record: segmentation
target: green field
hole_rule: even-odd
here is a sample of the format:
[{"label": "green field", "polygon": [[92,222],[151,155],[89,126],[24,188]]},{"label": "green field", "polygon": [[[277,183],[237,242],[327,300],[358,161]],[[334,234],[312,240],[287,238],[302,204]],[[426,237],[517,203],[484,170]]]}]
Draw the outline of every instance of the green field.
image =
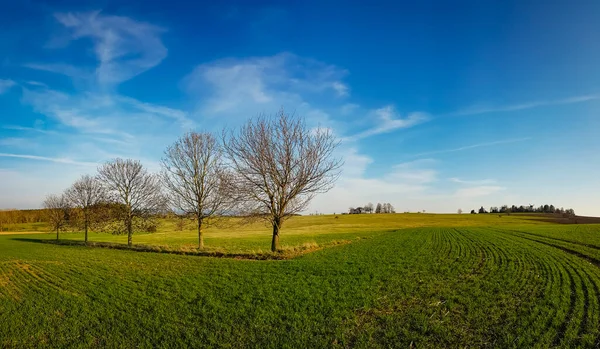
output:
[{"label": "green field", "polygon": [[[373,215],[293,217],[284,228],[280,241],[285,249],[310,246],[309,252],[287,260],[257,260],[179,255],[51,244],[52,234],[0,235],[0,347],[227,347],[232,348],[401,347],[592,347],[600,343],[600,225],[564,225],[544,223],[531,216],[391,214]],[[259,224],[248,226],[230,222],[207,230],[206,246],[227,253],[267,253],[270,241],[269,228]],[[192,229],[175,232],[174,222],[164,220],[157,233],[134,235],[134,243],[168,246],[191,250],[197,239]],[[91,233],[91,241],[126,242],[126,237]],[[82,234],[68,233],[61,236],[67,240],[82,240]]]}]

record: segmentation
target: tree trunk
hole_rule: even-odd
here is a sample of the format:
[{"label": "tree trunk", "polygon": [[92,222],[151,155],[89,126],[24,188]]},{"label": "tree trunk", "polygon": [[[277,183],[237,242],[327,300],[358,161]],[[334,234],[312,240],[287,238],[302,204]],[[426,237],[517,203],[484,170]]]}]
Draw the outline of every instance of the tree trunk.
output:
[{"label": "tree trunk", "polygon": [[204,247],[204,238],[202,230],[202,219],[200,218],[198,218],[198,231],[199,245],[199,249],[203,249]]},{"label": "tree trunk", "polygon": [[59,238],[59,228],[57,225],[56,230],[56,239],[58,242]]},{"label": "tree trunk", "polygon": [[85,244],[87,244],[88,240],[88,219],[86,218],[84,223],[85,229]]},{"label": "tree trunk", "polygon": [[128,217],[127,222],[127,226],[128,242],[128,246],[131,247],[132,245],[132,217]]},{"label": "tree trunk", "polygon": [[273,223],[273,232],[271,250],[272,252],[276,252],[279,248],[279,235],[280,223],[279,219],[275,219]]}]

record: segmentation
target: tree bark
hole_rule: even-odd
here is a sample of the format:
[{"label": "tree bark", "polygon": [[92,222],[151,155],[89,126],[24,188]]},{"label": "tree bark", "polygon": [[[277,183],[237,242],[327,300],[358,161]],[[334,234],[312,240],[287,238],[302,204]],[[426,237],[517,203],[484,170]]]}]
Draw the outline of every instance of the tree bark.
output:
[{"label": "tree bark", "polygon": [[203,249],[204,247],[204,238],[202,230],[202,219],[200,218],[198,218],[198,231],[199,245],[199,249]]},{"label": "tree bark", "polygon": [[85,218],[84,226],[85,232],[85,244],[89,243],[88,242],[88,218]]},{"label": "tree bark", "polygon": [[56,239],[58,242],[59,238],[59,227],[57,227],[56,230]]},{"label": "tree bark", "polygon": [[131,247],[132,245],[132,216],[128,217],[127,224],[128,242],[128,246]]},{"label": "tree bark", "polygon": [[271,250],[272,252],[276,252],[279,248],[279,238],[280,220],[276,218],[273,222],[273,232]]}]

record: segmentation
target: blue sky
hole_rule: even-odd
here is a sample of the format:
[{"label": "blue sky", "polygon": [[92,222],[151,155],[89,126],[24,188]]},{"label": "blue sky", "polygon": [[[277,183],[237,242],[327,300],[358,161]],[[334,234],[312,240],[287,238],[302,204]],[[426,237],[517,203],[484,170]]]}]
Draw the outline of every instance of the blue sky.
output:
[{"label": "blue sky", "polygon": [[137,1],[4,1],[0,18],[0,208],[38,208],[45,195],[63,190],[83,173],[94,173],[98,164],[115,157],[132,157],[156,171],[164,148],[187,130],[219,132],[224,126],[235,127],[259,113],[273,114],[282,107],[306,118],[311,127],[329,127],[342,141],[337,155],[345,159],[344,171],[334,190],[315,199],[309,212],[339,212],[371,202],[390,202],[400,211],[453,212],[506,204],[551,204],[574,208],[579,214],[600,215],[599,181],[600,112],[600,1],[426,1],[403,4],[399,2],[319,1],[159,2]]}]

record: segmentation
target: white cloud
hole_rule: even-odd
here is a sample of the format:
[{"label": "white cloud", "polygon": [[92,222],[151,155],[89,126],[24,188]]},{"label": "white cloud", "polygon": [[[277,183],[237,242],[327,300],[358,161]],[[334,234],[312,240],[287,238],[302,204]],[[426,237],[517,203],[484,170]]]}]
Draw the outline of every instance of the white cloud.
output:
[{"label": "white cloud", "polygon": [[524,137],[526,138],[521,138],[502,140],[497,141],[480,143],[456,148],[439,150],[414,154],[413,157],[419,157],[432,155],[437,154],[441,154],[461,151],[474,149],[484,147],[488,147],[497,145],[514,143],[527,141],[533,139],[530,137]]},{"label": "white cloud", "polygon": [[54,72],[81,79],[90,79],[102,86],[111,86],[127,80],[159,64],[167,55],[167,50],[160,39],[160,35],[164,29],[147,23],[136,21],[127,17],[105,15],[98,11],[84,13],[58,13],[54,15],[57,21],[67,28],[70,34],[67,40],[77,40],[83,38],[91,38],[94,44],[94,51],[98,64],[95,68],[88,67],[82,68],[67,64],[59,63],[31,63],[26,65],[27,67]]},{"label": "white cloud", "polygon": [[10,130],[20,131],[33,132],[45,134],[51,134],[55,135],[59,133],[49,130],[45,130],[41,128],[35,127],[28,127],[12,125],[6,125],[2,127],[2,128]]},{"label": "white cloud", "polygon": [[16,137],[2,137],[4,138],[0,138],[0,146],[16,148],[23,148],[30,144],[31,140],[26,138]]},{"label": "white cloud", "polygon": [[[30,193],[28,199],[12,187],[0,188],[11,202],[3,202],[0,197],[0,204],[21,207],[31,207],[31,203],[39,202],[44,195],[43,190],[63,190],[57,187],[70,176],[76,176],[89,171],[99,163],[117,157],[128,157],[141,160],[151,171],[158,170],[157,157],[168,143],[172,142],[185,129],[193,128],[195,124],[187,112],[174,108],[148,103],[114,93],[112,87],[145,71],[160,63],[168,53],[159,36],[163,30],[155,26],[123,17],[104,15],[98,12],[57,14],[56,18],[66,29],[69,35],[62,40],[63,47],[78,39],[91,39],[94,56],[98,62],[79,66],[62,63],[32,63],[25,65],[31,68],[59,73],[72,77],[77,82],[85,82],[74,85],[80,90],[74,93],[54,90],[42,83],[35,81],[24,81],[22,88],[22,102],[41,115],[32,127],[28,125],[7,125],[2,128],[20,132],[30,139],[34,137],[38,145],[35,149],[18,152],[11,149],[0,154],[6,164],[10,158],[18,170],[10,174],[10,178],[36,186],[36,192]],[[21,140],[16,138],[6,139],[0,145],[15,147]],[[71,166],[68,177],[65,173],[64,166]]]},{"label": "white cloud", "polygon": [[352,141],[361,139],[380,134],[392,132],[399,129],[403,129],[412,127],[429,120],[429,115],[425,113],[417,112],[409,114],[404,118],[402,118],[393,106],[390,105],[371,111],[368,115],[370,119],[374,119],[378,124],[374,127],[345,138],[346,141]]},{"label": "white cloud", "polygon": [[342,178],[359,178],[363,176],[367,168],[367,166],[373,162],[373,159],[363,154],[360,154],[356,148],[352,147],[344,151],[341,151],[339,155],[344,161],[344,165],[342,171]]},{"label": "white cloud", "polygon": [[75,165],[86,166],[90,166],[94,167],[99,164],[92,162],[83,162],[77,161],[67,158],[59,158],[47,157],[32,155],[24,154],[20,154],[0,153],[0,157],[16,158],[32,160],[52,162],[57,163]]},{"label": "white cloud", "polygon": [[0,94],[2,94],[6,92],[12,87],[16,85],[16,83],[12,80],[4,79],[0,79]]},{"label": "white cloud", "polygon": [[359,206],[371,202],[391,202],[396,208],[404,210],[408,207],[420,207],[428,200],[432,199],[432,185],[437,182],[438,173],[435,167],[436,161],[429,159],[425,159],[398,164],[394,166],[385,175],[374,177],[368,173],[368,168],[375,162],[372,158],[358,152],[356,148],[352,147],[340,152],[345,161],[340,178],[332,190],[315,198],[311,205],[310,211],[329,212],[345,212],[349,206]]},{"label": "white cloud", "polygon": [[281,53],[273,56],[248,58],[244,59],[224,59],[199,65],[183,80],[183,86],[189,94],[203,101],[198,111],[202,115],[208,116],[225,115],[242,115],[249,117],[262,112],[273,112],[283,106],[290,110],[296,110],[301,107],[305,109],[311,109],[306,102],[307,96],[322,97],[321,95],[328,92],[336,94],[347,92],[347,87],[339,80],[347,74],[345,70],[318,61],[297,56],[290,53]]},{"label": "white cloud", "polygon": [[343,97],[344,97],[349,95],[349,87],[346,85],[340,82],[336,82],[338,81],[332,83],[332,88],[336,91],[338,96]]},{"label": "white cloud", "polygon": [[23,88],[23,95],[22,99],[24,103],[32,105],[35,111],[39,113],[53,118],[66,126],[74,128],[82,132],[89,133],[95,133],[112,134],[118,132],[111,128],[113,123],[105,113],[106,107],[110,107],[111,102],[103,99],[97,96],[87,95],[80,97],[53,90],[36,91]]},{"label": "white cloud", "polygon": [[504,112],[524,110],[529,109],[546,106],[557,105],[570,104],[586,102],[600,99],[600,95],[596,94],[589,95],[585,95],[553,100],[537,101],[517,104],[498,106],[473,106],[447,115],[462,116],[484,114],[489,113]]},{"label": "white cloud", "polygon": [[46,87],[47,89],[48,85],[46,84],[38,81],[34,81],[32,80],[30,81],[26,81],[25,83],[32,86],[39,87]]},{"label": "white cloud", "polygon": [[386,179],[396,182],[419,184],[425,184],[435,182],[437,179],[437,171],[430,168],[436,162],[431,159],[423,159],[404,163],[393,166],[393,171],[387,175]]},{"label": "white cloud", "polygon": [[476,186],[474,187],[466,188],[462,188],[457,190],[454,195],[457,198],[473,198],[487,196],[506,189],[504,187],[496,186]]},{"label": "white cloud", "polygon": [[66,64],[54,63],[28,63],[23,65],[24,67],[54,73],[65,75],[73,79],[78,80],[87,80],[92,79],[93,75],[92,71],[89,69],[80,68],[70,65]]},{"label": "white cloud", "polygon": [[189,119],[184,111],[139,101],[133,98],[116,95],[104,94],[86,93],[79,95],[72,95],[57,91],[47,89],[39,91],[30,90],[23,88],[23,102],[32,105],[35,111],[52,118],[64,125],[75,129],[83,133],[111,135],[127,140],[134,137],[130,130],[134,129],[138,131],[151,129],[153,125],[167,127],[175,122],[180,128],[188,129],[194,126],[194,122]]},{"label": "white cloud", "polygon": [[359,105],[357,104],[351,103],[347,103],[340,108],[340,113],[343,115],[348,115],[355,111],[355,110],[359,108]]},{"label": "white cloud", "polygon": [[195,122],[188,117],[188,113],[182,110],[158,105],[139,101],[135,99],[128,97],[118,96],[114,98],[122,102],[126,103],[142,111],[152,114],[163,116],[174,120],[180,124],[181,128],[186,129],[190,129],[195,126]]},{"label": "white cloud", "polygon": [[474,180],[464,180],[457,178],[450,178],[449,181],[460,184],[467,185],[481,185],[481,186],[494,184],[498,181],[492,179]]}]

